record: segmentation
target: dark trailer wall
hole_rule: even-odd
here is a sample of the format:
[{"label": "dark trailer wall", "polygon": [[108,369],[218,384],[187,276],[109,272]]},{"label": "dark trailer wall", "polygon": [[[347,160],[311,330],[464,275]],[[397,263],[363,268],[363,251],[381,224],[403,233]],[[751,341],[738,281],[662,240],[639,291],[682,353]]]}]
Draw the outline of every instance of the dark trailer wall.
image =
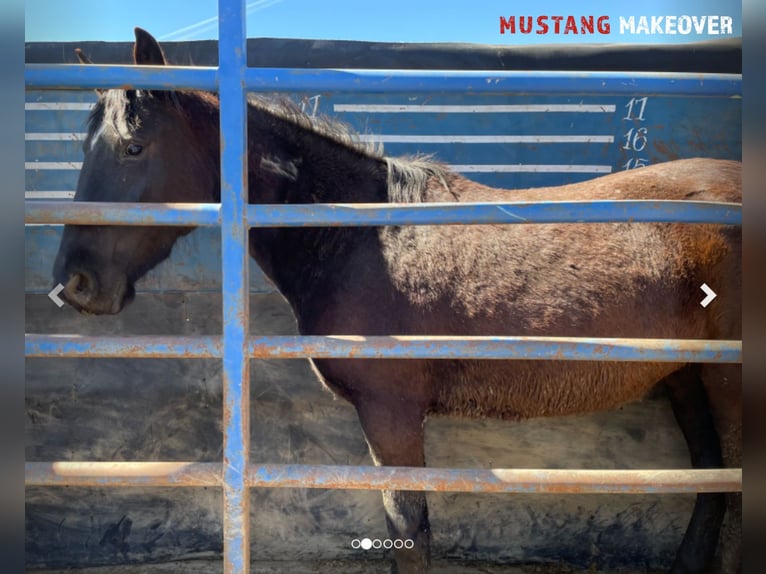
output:
[{"label": "dark trailer wall", "polygon": [[[739,42],[716,42],[684,47],[525,48],[257,39],[248,41],[249,65],[283,67],[469,69],[529,70],[527,88],[513,93],[468,92],[464,94],[303,92],[290,94],[309,112],[338,116],[369,138],[382,142],[390,155],[429,153],[478,181],[509,189],[580,181],[613,171],[684,157],[741,158],[740,98],[707,92],[704,83],[696,95],[543,92],[536,85],[536,69],[741,73]],[[216,462],[221,460],[221,369],[219,360],[34,359],[27,362],[27,460],[151,460]],[[667,567],[684,532],[693,501],[692,495],[481,495],[430,493],[435,558],[512,564],[552,562],[597,569]],[[221,494],[215,489],[129,489],[29,488],[27,494],[27,560],[30,567],[88,566],[221,557]],[[653,398],[612,413],[519,423],[431,419],[427,427],[429,467],[515,468],[689,468],[685,445],[661,392]],[[180,241],[170,259],[141,282],[137,301],[117,317],[82,318],[69,307],[59,309],[46,297],[61,226],[26,226],[27,332],[44,333],[193,335],[221,333],[220,238],[215,230],[201,229]],[[370,464],[354,410],[322,390],[304,360],[256,361],[252,369],[252,460],[275,463]],[[350,547],[353,538],[387,538],[379,492],[370,491],[330,491],[303,489],[253,489],[254,560],[263,562],[380,559],[384,551],[361,552]],[[27,198],[71,199],[82,155],[80,148],[88,111],[96,96],[90,91],[27,92]],[[286,305],[251,264],[251,332],[259,334],[294,334],[295,324]],[[28,44],[27,63],[74,62],[73,47],[81,47],[96,63],[128,63],[130,44]],[[170,62],[216,65],[214,42],[164,43]],[[672,82],[672,75],[658,74],[658,80]]]}]

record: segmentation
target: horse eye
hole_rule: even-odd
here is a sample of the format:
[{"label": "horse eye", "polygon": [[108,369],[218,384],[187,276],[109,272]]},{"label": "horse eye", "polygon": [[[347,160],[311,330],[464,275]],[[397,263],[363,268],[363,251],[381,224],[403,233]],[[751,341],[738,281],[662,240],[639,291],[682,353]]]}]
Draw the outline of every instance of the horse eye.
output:
[{"label": "horse eye", "polygon": [[126,146],[125,151],[126,155],[132,156],[136,156],[140,154],[143,149],[143,145],[133,143]]}]

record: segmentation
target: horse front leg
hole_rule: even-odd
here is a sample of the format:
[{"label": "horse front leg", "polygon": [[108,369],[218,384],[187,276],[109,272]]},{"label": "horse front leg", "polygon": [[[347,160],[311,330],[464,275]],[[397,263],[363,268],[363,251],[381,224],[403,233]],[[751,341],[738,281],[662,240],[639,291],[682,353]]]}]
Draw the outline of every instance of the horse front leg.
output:
[{"label": "horse front leg", "polygon": [[[425,408],[414,404],[394,404],[390,397],[362,399],[355,405],[375,466],[400,466],[425,467],[424,440]],[[425,492],[419,491],[404,491],[384,490],[382,493],[389,536],[394,541],[399,540],[404,547],[393,549],[394,563],[391,571],[395,574],[422,574],[428,570],[430,559],[430,529]]]}]

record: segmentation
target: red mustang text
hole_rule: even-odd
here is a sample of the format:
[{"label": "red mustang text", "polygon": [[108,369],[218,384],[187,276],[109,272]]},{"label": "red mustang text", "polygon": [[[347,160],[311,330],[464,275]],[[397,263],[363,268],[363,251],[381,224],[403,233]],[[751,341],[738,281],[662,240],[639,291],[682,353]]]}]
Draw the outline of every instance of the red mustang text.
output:
[{"label": "red mustang text", "polygon": [[567,16],[552,16],[542,15],[537,17],[529,16],[510,16],[506,18],[500,15],[500,33],[520,34],[529,34],[533,31],[537,34],[610,34],[609,16],[584,16],[576,17],[571,15]]}]

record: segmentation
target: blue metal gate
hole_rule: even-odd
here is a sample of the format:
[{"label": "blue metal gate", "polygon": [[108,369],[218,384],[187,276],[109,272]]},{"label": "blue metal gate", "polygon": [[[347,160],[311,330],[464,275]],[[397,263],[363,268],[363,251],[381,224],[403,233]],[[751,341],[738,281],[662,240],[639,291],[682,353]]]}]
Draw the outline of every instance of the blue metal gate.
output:
[{"label": "blue metal gate", "polygon": [[[623,201],[437,205],[247,205],[246,132],[246,89],[262,91],[322,91],[362,89],[383,92],[498,92],[528,91],[529,73],[499,72],[435,72],[247,69],[246,62],[245,8],[243,0],[219,0],[219,68],[29,65],[26,71],[27,88],[110,88],[128,85],[149,89],[191,88],[216,90],[220,93],[222,151],[220,204],[175,205],[27,202],[26,223],[207,226],[221,228],[223,296],[223,332],[221,336],[191,337],[99,337],[26,335],[27,357],[137,357],[220,358],[223,362],[224,392],[224,451],[222,464],[146,462],[98,463],[39,462],[26,464],[27,485],[136,486],[215,486],[224,489],[224,571],[228,574],[247,573],[250,561],[249,494],[250,487],[283,487],[436,490],[475,492],[696,492],[741,491],[741,469],[634,471],[557,470],[474,470],[249,464],[249,362],[251,358],[333,357],[338,358],[443,358],[603,360],[741,363],[741,341],[661,340],[529,337],[249,337],[247,232],[250,226],[440,224],[647,221],[741,224],[740,206],[692,202]],[[694,94],[704,82],[705,93],[737,97],[741,89],[739,76],[675,74],[671,81],[646,74],[538,72],[533,75],[535,89],[545,93]]]}]

